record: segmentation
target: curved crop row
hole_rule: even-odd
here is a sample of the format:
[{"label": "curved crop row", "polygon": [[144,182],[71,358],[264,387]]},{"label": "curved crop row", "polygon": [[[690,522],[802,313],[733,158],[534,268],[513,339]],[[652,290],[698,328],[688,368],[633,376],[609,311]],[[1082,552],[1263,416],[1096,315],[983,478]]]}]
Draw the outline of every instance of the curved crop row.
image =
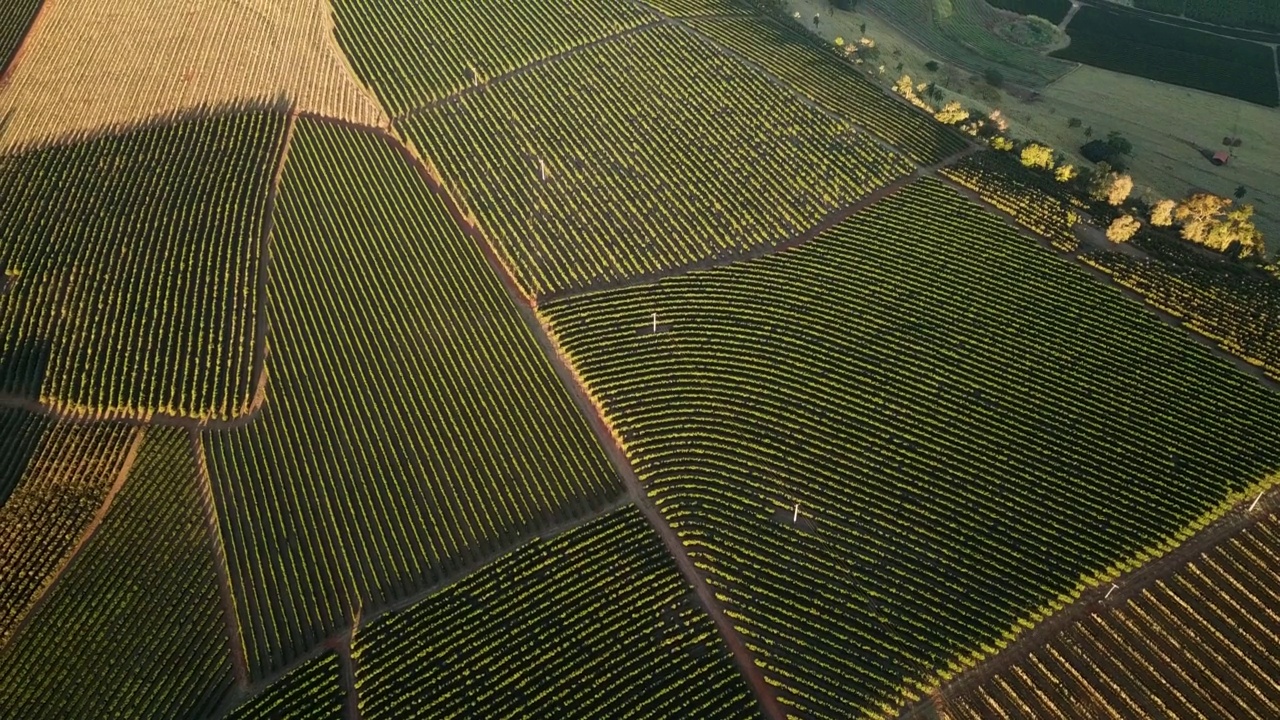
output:
[{"label": "curved crop row", "polygon": [[208,534],[186,435],[171,429],[149,429],[136,464],[101,527],[70,566],[31,623],[0,650],[0,706],[7,716],[30,720],[78,718],[173,718],[206,716],[231,687],[232,671],[226,625],[220,608],[211,539]]},{"label": "curved crop row", "polygon": [[368,720],[486,716],[499,709],[504,717],[589,718],[696,718],[703,720],[756,717],[759,712],[716,632],[654,533],[634,507],[628,507],[547,540],[535,540],[408,609],[379,619],[358,633],[355,652],[362,717]]},{"label": "curved crop row", "polygon": [[1229,496],[1280,468],[1280,398],[1124,297],[1056,258],[935,179],[923,179],[794,251],[642,286],[544,305],[545,317],[611,421],[650,493],[720,595],[785,702],[800,716],[833,718],[888,713],[994,649],[1097,574],[1155,551]]},{"label": "curved crop row", "polygon": [[464,2],[419,2],[408,0],[333,0],[337,36],[361,80],[374,90],[392,116],[397,116],[502,74],[657,19],[632,2],[598,2],[591,0],[540,0],[512,3],[501,0],[468,0]]},{"label": "curved crop row", "polygon": [[18,485],[26,470],[30,457],[36,451],[48,423],[40,416],[14,409],[0,409],[0,456],[6,460],[0,464],[0,510]]},{"label": "curved crop row", "polygon": [[401,124],[406,134],[436,167],[489,233],[523,287],[533,296],[564,292],[661,272],[784,242],[810,229],[831,212],[853,202],[910,170],[908,163],[861,132],[810,107],[738,61],[720,54],[687,30],[662,25],[582,52],[431,109]]},{"label": "curved crop row", "polygon": [[399,599],[507,548],[549,524],[580,517],[617,497],[620,485],[588,428],[474,241],[463,234],[425,182],[385,138],[303,120],[298,123],[284,176],[271,243],[271,346],[269,398],[259,418],[242,429],[209,433],[206,444],[251,667],[256,678],[275,670],[351,622],[359,609]]},{"label": "curved crop row", "polygon": [[6,640],[79,540],[85,529],[102,506],[111,487],[123,470],[136,430],[117,424],[76,425],[59,423],[46,430],[26,467],[21,483],[0,510],[0,645]]},{"label": "curved crop row", "polygon": [[345,693],[340,683],[340,660],[333,651],[326,651],[318,657],[307,661],[297,668],[275,681],[252,699],[241,704],[226,716],[226,720],[322,720],[326,718],[336,719],[344,717]]},{"label": "curved crop row", "polygon": [[245,413],[252,399],[251,377],[258,302],[259,243],[264,231],[266,199],[284,125],[281,115],[258,113],[191,121],[0,158],[0,268],[6,288],[0,294],[0,392],[35,397],[63,411],[99,417],[126,416],[145,418],[157,413],[205,418],[228,418]]},{"label": "curved crop row", "polygon": [[823,46],[802,31],[753,18],[695,20],[688,23],[700,33],[780,78],[814,101],[875,134],[921,164],[935,163],[963,149],[966,141],[953,131],[891,96],[874,83],[860,76],[856,68],[835,55],[833,50]]}]

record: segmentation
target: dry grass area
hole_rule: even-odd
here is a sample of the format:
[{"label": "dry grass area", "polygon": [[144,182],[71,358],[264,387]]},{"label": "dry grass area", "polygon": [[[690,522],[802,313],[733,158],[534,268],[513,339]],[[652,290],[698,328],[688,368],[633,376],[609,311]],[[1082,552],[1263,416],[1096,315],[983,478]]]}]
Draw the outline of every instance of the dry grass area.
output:
[{"label": "dry grass area", "polygon": [[186,111],[225,106],[295,104],[298,109],[367,124],[385,125],[387,118],[371,94],[357,82],[335,40],[328,0],[57,0],[44,10],[7,85],[0,89],[0,148],[39,144],[120,125],[127,126]]}]

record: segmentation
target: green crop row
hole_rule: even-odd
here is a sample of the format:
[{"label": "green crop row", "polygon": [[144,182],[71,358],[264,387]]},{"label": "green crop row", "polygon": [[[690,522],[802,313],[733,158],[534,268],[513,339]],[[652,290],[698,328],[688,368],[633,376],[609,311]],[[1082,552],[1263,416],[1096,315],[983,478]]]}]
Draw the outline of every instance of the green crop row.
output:
[{"label": "green crop row", "polygon": [[358,633],[355,652],[361,716],[367,720],[490,716],[542,718],[696,718],[703,720],[757,717],[759,712],[723,643],[654,533],[634,507],[628,507],[547,540],[535,540],[408,609],[379,619]]},{"label": "green crop row", "polygon": [[282,116],[257,112],[180,123],[0,158],[0,282],[8,286],[0,295],[0,392],[37,398],[63,411],[99,417],[148,417],[156,413],[206,418],[228,418],[246,413],[252,397],[251,379],[258,304],[259,246],[265,227],[265,204],[283,130]]},{"label": "green crop row", "polygon": [[269,399],[260,416],[244,428],[207,434],[207,451],[253,677],[268,675],[350,623],[359,609],[404,597],[506,549],[549,524],[584,516],[619,495],[618,481],[594,438],[475,242],[463,234],[420,174],[381,136],[300,120],[282,180],[271,244]]},{"label": "green crop row", "polygon": [[350,58],[357,76],[377,94],[391,115],[397,116],[502,74],[657,19],[655,15],[630,2],[596,2],[592,0],[537,0],[512,4],[503,0],[470,0],[466,2],[417,2],[413,0],[334,0],[337,39]]},{"label": "green crop row", "polygon": [[1184,320],[1188,326],[1216,342],[1225,350],[1261,368],[1274,379],[1280,380],[1280,280],[1264,271],[1247,265],[1207,258],[1195,250],[1179,248],[1177,240],[1147,237],[1134,240],[1145,253],[1146,257],[1136,257],[1122,252],[1096,252],[1083,257],[1085,261],[1111,275],[1116,282],[1140,294],[1148,303]]},{"label": "green crop row", "polygon": [[889,95],[872,81],[860,76],[857,67],[835,56],[833,50],[818,44],[816,40],[799,30],[752,18],[699,20],[689,22],[697,31],[736,54],[787,82],[805,96],[888,142],[915,161],[924,164],[937,162],[963,149],[966,143],[958,134]]},{"label": "green crop row", "polygon": [[0,408],[0,457],[5,458],[5,462],[0,464],[0,509],[4,505],[11,493],[15,490],[24,474],[30,457],[36,452],[47,425],[46,421],[40,416],[14,409]]},{"label": "green crop row", "polygon": [[669,16],[676,17],[687,17],[733,15],[744,15],[753,12],[752,3],[748,0],[643,0],[649,5]]},{"label": "green crop row", "polygon": [[596,47],[422,113],[401,127],[483,225],[527,292],[540,297],[667,271],[784,242],[812,228],[826,216],[907,172],[910,164],[864,133],[803,103],[744,64],[722,54],[679,26],[660,26]]},{"label": "green crop row", "polygon": [[9,0],[0,11],[0,76],[7,74],[10,64],[18,51],[44,0]]},{"label": "green crop row", "polygon": [[942,175],[978,193],[981,198],[1009,215],[1020,224],[1047,239],[1057,248],[1064,251],[1074,251],[1079,246],[1073,230],[1078,217],[1068,204],[1059,197],[1042,190],[1043,183],[1054,180],[1029,177],[1030,171],[1020,165],[1011,154],[992,151],[973,154],[939,170]]},{"label": "green crop row", "polygon": [[[103,503],[111,486],[121,472],[135,430],[116,424],[81,425],[64,423],[51,426],[45,431],[26,466],[21,482],[0,508],[0,626],[0,645],[6,640],[48,584],[59,566],[64,562]],[[9,456],[0,456],[5,464],[11,461]],[[12,461],[21,462],[27,458],[17,456]]]},{"label": "green crop row", "polygon": [[237,707],[226,716],[226,720],[319,720],[344,718],[345,708],[345,693],[340,683],[340,660],[333,651],[327,651],[317,657],[309,660],[275,681],[260,693]]},{"label": "green crop row", "polygon": [[187,437],[174,429],[151,429],[147,435],[134,468],[101,527],[69,567],[31,623],[0,650],[0,706],[6,716],[28,720],[79,718],[171,718],[207,716],[231,687],[232,670],[226,625],[219,602],[212,541],[207,531],[203,494],[199,492]]},{"label": "green crop row", "polygon": [[544,304],[544,316],[613,425],[648,490],[720,595],[784,702],[797,716],[827,718],[885,714],[995,650],[1088,580],[1181,534],[1210,508],[1280,467],[1280,398],[1122,295],[1059,259],[939,181],[926,178],[863,211],[809,244],[781,254],[630,288]]}]

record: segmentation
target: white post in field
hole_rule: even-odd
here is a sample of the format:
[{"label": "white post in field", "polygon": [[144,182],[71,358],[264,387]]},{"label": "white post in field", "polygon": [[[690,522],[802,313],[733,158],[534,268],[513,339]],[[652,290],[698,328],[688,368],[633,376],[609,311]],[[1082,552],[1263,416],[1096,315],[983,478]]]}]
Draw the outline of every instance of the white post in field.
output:
[{"label": "white post in field", "polygon": [[1104,596],[1104,600],[1108,599],[1111,595],[1119,587],[1113,583],[1107,594]]},{"label": "white post in field", "polygon": [[546,183],[547,176],[545,160],[541,158],[539,159],[540,165],[540,178],[542,182]]},{"label": "white post in field", "polygon": [[793,514],[793,524],[798,523],[798,515],[800,507],[800,503],[796,503]]},{"label": "white post in field", "polygon": [[657,333],[657,315],[656,310],[652,316],[652,333],[655,334]]},{"label": "white post in field", "polygon": [[1255,509],[1264,493],[1265,492],[1260,492],[1259,494],[1249,508],[1248,512],[1252,512]]}]

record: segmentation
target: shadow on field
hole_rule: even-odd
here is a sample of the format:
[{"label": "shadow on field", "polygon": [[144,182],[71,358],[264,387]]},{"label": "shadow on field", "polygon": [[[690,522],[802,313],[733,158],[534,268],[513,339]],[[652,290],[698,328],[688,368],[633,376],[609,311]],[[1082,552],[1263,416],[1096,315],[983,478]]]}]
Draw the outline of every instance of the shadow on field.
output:
[{"label": "shadow on field", "polygon": [[[280,92],[275,97],[229,103],[203,104],[185,109],[158,114],[140,122],[107,124],[89,131],[81,131],[32,143],[18,145],[3,151],[0,155],[19,155],[53,148],[71,146],[108,138],[124,136],[188,122],[233,115],[263,112],[272,112],[286,115],[292,112],[295,104],[285,93]],[[13,114],[11,110],[0,121],[0,141],[4,136]]]}]

